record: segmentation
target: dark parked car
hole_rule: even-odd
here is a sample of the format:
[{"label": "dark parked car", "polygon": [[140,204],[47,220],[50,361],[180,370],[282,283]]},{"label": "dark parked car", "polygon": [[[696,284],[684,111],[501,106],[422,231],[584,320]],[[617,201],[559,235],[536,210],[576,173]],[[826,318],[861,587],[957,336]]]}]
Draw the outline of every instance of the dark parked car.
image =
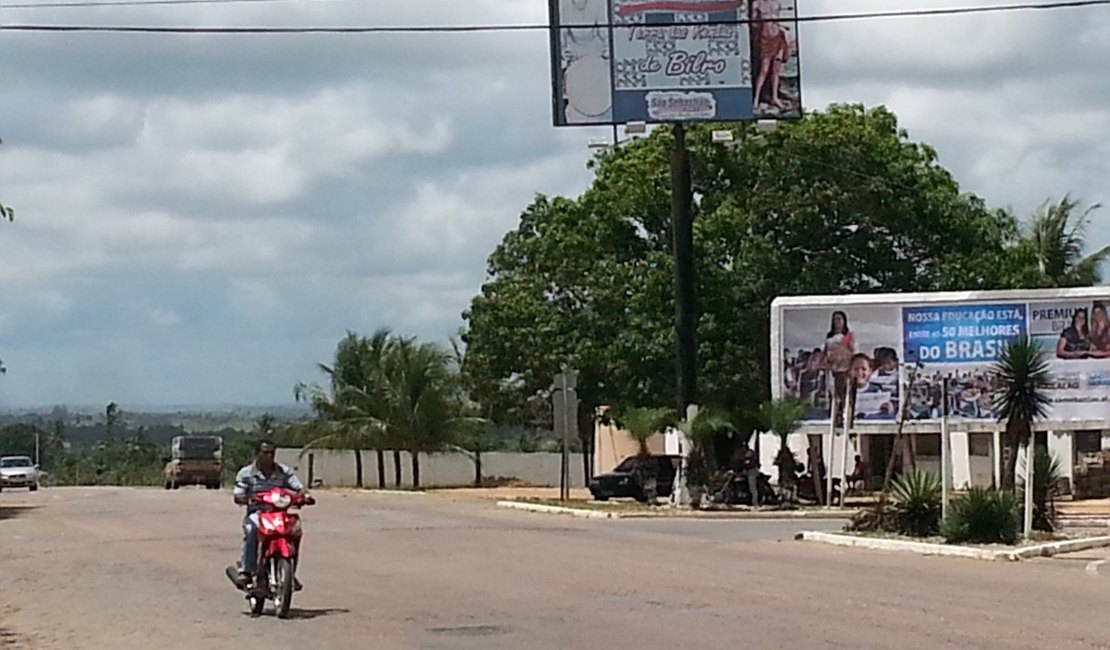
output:
[{"label": "dark parked car", "polygon": [[613,471],[596,476],[589,482],[588,488],[595,499],[601,501],[611,498],[628,497],[643,502],[649,501],[641,481],[655,479],[655,498],[668,497],[671,493],[676,472],[680,462],[680,457],[675,455],[631,456],[622,461]]}]

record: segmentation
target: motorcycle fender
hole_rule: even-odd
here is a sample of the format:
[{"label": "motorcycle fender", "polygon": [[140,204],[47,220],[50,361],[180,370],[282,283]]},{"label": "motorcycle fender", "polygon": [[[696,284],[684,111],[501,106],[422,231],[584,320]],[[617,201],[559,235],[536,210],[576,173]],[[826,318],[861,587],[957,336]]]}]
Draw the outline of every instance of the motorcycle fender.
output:
[{"label": "motorcycle fender", "polygon": [[292,558],[295,554],[295,548],[286,538],[275,538],[269,542],[268,555],[272,557]]}]

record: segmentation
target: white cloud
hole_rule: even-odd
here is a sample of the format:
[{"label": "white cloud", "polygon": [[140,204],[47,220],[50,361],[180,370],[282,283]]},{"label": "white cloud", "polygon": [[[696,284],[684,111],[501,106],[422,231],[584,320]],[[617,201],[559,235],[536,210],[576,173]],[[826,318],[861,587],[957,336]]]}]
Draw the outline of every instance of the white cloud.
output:
[{"label": "white cloud", "polygon": [[[311,378],[347,328],[367,332],[381,325],[443,342],[483,280],[487,256],[537,192],[576,195],[588,185],[586,140],[608,129],[555,129],[550,126],[547,37],[539,32],[490,34],[86,37],[64,34],[6,33],[0,43],[1,113],[0,200],[17,207],[17,221],[0,228],[0,354],[9,370],[0,390],[0,403],[288,401],[293,381]],[[963,188],[1022,214],[1067,191],[1087,202],[1110,202],[1104,183],[1110,171],[1110,14],[1093,9],[805,24],[800,28],[804,100],[813,109],[838,101],[888,105],[914,139],[931,143]],[[79,14],[63,9],[22,11],[17,21],[184,25],[374,25],[540,23],[547,19],[544,2],[422,0],[415,2],[324,2],[104,8]],[[921,8],[914,0],[812,0],[803,7],[806,14]],[[1092,243],[1110,244],[1110,210],[1102,210],[1090,232]],[[965,6],[964,0],[930,0],[929,6]]]}]

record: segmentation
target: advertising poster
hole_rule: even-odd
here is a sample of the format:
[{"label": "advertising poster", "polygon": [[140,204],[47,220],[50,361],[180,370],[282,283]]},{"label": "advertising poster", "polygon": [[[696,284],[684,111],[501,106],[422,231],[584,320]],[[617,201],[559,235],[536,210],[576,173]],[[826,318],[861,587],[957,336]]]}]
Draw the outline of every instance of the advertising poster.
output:
[{"label": "advertising poster", "polygon": [[648,123],[746,120],[756,118],[800,118],[801,102],[795,0],[551,0],[554,118],[556,126],[618,124],[642,121]]},{"label": "advertising poster", "polygon": [[895,420],[900,406],[901,331],[899,325],[899,307],[891,305],[870,305],[839,308],[804,308],[784,310],[782,322],[783,338],[783,394],[804,400],[810,407],[803,418],[808,421],[829,421],[831,397],[836,394],[838,403],[843,403],[848,387],[855,383],[855,420]]},{"label": "advertising poster", "polygon": [[997,416],[993,404],[993,395],[998,383],[991,368],[1008,342],[1026,334],[1026,305],[1021,303],[996,303],[990,304],[935,305],[903,307],[902,315],[906,362],[919,365],[909,399],[907,416],[912,419],[939,419],[942,414],[943,382],[947,381],[948,413],[950,417],[980,420],[996,420]]},{"label": "advertising poster", "polygon": [[[779,329],[771,338],[779,348],[772,353],[777,362],[775,396],[801,398],[809,405],[804,421],[813,425],[829,422],[831,399],[856,386],[855,423],[895,421],[904,401],[908,420],[938,424],[947,407],[949,419],[990,425],[1000,418],[995,405],[1000,389],[995,367],[1006,345],[1024,336],[1037,343],[1046,356],[1048,379],[1042,388],[1051,403],[1041,425],[1067,428],[1071,422],[1086,428],[1110,426],[1110,406],[1110,290],[1105,299],[1089,288],[1002,293],[1007,299],[988,300],[989,291],[973,299],[941,301],[942,294],[918,294],[912,297],[895,294],[870,295],[865,303],[856,295],[840,304],[832,297],[813,297],[814,306],[806,305],[807,297],[793,297],[773,310]],[[1069,297],[1067,293],[1083,291],[1085,297]]]},{"label": "advertising poster", "polygon": [[1029,303],[1030,335],[1049,356],[1051,378],[1048,391],[1055,417],[1066,419],[1088,419],[1093,413],[1101,413],[1104,418],[1110,405],[1110,320],[1107,315],[1108,300],[1072,300]]}]

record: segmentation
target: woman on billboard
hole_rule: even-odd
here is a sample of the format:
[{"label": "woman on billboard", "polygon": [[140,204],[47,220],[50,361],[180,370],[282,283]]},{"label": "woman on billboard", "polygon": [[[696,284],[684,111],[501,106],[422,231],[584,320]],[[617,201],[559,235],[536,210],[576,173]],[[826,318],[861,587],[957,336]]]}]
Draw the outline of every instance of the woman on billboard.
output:
[{"label": "woman on billboard", "polygon": [[832,374],[835,399],[838,403],[843,402],[846,393],[848,372],[856,352],[854,336],[851,332],[846,313],[842,311],[834,311],[831,317],[830,328],[825,338],[824,354],[827,370]]},{"label": "woman on billboard", "polygon": [[1079,308],[1073,314],[1070,326],[1063,330],[1057,344],[1056,353],[1057,357],[1063,359],[1084,359],[1090,356],[1091,345],[1090,334],[1088,327],[1087,309]]}]

